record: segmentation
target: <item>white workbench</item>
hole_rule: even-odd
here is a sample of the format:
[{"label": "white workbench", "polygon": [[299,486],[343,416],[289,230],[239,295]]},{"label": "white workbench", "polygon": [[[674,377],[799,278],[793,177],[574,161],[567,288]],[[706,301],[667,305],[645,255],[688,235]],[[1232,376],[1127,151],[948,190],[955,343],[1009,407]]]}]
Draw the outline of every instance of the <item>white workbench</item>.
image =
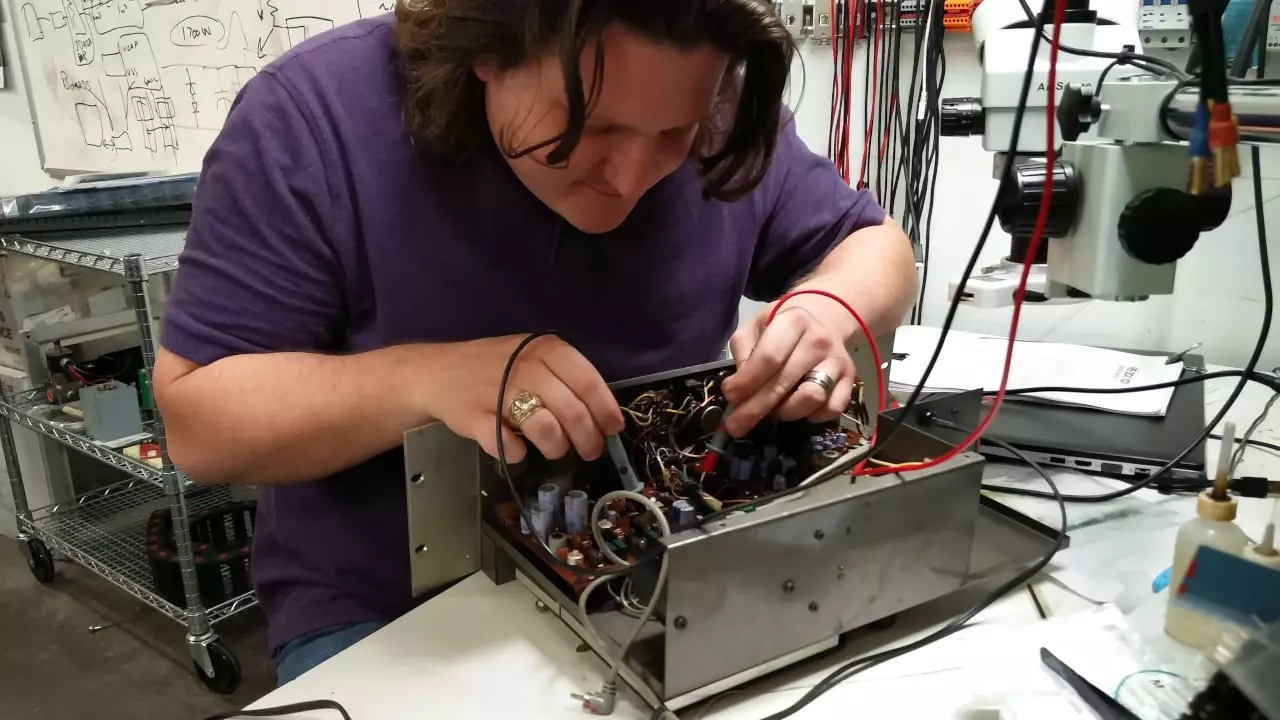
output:
[{"label": "white workbench", "polygon": [[[517,581],[498,587],[478,573],[334,658],[254,704],[253,709],[317,699],[332,699],[342,704],[354,720],[419,720],[423,718],[574,718],[586,715],[569,693],[596,690],[602,681],[606,666],[592,653],[576,651],[581,642],[556,616],[536,610],[533,596]],[[1015,591],[978,616],[972,625],[947,641],[952,655],[924,650],[885,663],[828,692],[799,715],[805,718],[941,718],[1010,717],[978,712],[981,708],[999,706],[982,699],[1016,684],[1022,694],[1039,692],[1032,676],[1009,678],[1020,670],[1044,678],[1033,650],[1042,636],[1069,640],[1073,618],[1097,615],[1097,604],[1063,587],[1062,580],[1043,579],[1035,588],[1053,622],[1042,622],[1027,590]],[[816,658],[746,686],[722,698],[681,711],[680,718],[760,718],[788,706],[840,663],[933,628],[970,607],[978,595],[961,593],[904,613],[896,629],[862,634],[834,655]],[[1048,679],[1035,717],[1090,718]],[[1168,499],[1144,490],[1153,517],[1171,527],[1195,511],[1192,498]],[[1148,582],[1172,559],[1171,541],[1164,555],[1140,551],[1147,532],[1130,538],[1135,548],[1128,572],[1140,571]],[[1243,430],[1270,396],[1268,389],[1251,383],[1228,417]],[[1248,452],[1241,474],[1280,477],[1280,458],[1256,448]],[[1256,538],[1271,508],[1271,501],[1241,500],[1240,525]],[[613,717],[625,720],[648,718],[651,713],[624,685]],[[1235,379],[1206,382],[1206,417],[1219,410]],[[1279,419],[1262,426],[1255,439],[1280,442]],[[1023,470],[993,464],[987,473],[994,478],[1017,476]],[[1039,517],[1057,517],[1053,502],[1033,500]],[[336,720],[333,712],[293,715],[299,720]],[[1022,635],[1032,639],[1025,648],[1010,640]],[[1069,520],[1088,508],[1068,506]],[[1158,599],[1143,603],[1148,616],[1158,604]],[[1158,633],[1159,622],[1147,621],[1147,633]],[[1209,457],[1216,457],[1217,442],[1208,443]]]}]

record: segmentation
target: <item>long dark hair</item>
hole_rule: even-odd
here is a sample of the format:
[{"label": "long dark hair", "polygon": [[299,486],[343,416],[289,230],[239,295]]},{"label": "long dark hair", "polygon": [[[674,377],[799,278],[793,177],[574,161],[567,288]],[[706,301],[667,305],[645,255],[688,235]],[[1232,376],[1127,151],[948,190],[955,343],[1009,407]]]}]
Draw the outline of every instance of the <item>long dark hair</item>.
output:
[{"label": "long dark hair", "polygon": [[478,61],[494,62],[499,69],[511,69],[536,56],[553,51],[562,61],[569,116],[563,133],[529,147],[515,148],[499,140],[503,152],[514,158],[549,147],[548,164],[563,164],[581,139],[585,121],[603,75],[603,47],[597,45],[593,87],[584,88],[579,63],[584,46],[614,22],[652,40],[686,48],[707,43],[730,58],[732,73],[722,95],[723,112],[716,113],[698,133],[692,155],[704,179],[704,194],[723,200],[736,200],[752,190],[764,176],[776,146],[784,94],[795,46],[769,0],[399,0],[396,7],[395,37],[404,76],[404,119],[414,143],[445,153],[460,154],[488,140],[489,127],[485,113],[484,88],[473,69]]}]

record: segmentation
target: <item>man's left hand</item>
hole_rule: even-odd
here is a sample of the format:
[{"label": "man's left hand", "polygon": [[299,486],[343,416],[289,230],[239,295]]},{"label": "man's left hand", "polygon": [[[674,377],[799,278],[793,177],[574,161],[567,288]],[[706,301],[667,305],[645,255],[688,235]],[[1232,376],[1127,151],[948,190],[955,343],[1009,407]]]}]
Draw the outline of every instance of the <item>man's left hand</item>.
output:
[{"label": "man's left hand", "polygon": [[[771,412],[780,420],[789,421],[805,418],[816,423],[837,419],[850,402],[855,382],[855,368],[845,344],[850,331],[838,324],[847,318],[827,317],[827,308],[796,298],[781,309],[770,324],[768,320],[772,305],[732,336],[730,347],[738,371],[724,381],[722,388],[727,400],[736,407],[725,421],[726,428],[735,438],[744,435]],[[812,370],[822,371],[836,380],[830,395],[816,382],[803,382],[805,375]],[[830,310],[841,310],[833,304]],[[820,304],[831,300],[819,299]]]}]

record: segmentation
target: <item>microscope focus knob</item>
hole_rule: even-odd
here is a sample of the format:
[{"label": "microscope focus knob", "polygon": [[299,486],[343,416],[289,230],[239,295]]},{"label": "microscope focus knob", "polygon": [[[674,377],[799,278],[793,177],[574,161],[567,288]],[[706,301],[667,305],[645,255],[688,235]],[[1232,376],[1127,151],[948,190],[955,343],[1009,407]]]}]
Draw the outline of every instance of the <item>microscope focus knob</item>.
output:
[{"label": "microscope focus knob", "polygon": [[[1045,191],[1050,171],[1043,161],[1020,164],[1014,167],[1009,181],[997,199],[997,212],[1002,229],[1013,235],[1030,237],[1033,232],[1039,212],[1042,197]],[[1079,177],[1074,166],[1068,162],[1058,161],[1052,168],[1052,199],[1045,231],[1045,238],[1060,238],[1070,232],[1074,224],[1077,211],[1080,189]]]},{"label": "microscope focus knob", "polygon": [[1135,259],[1148,264],[1161,265],[1175,262],[1185,256],[1197,242],[1200,234],[1201,219],[1195,201],[1184,192],[1173,188],[1160,187],[1146,190],[1133,198],[1121,213],[1117,226],[1119,240],[1125,251]]}]

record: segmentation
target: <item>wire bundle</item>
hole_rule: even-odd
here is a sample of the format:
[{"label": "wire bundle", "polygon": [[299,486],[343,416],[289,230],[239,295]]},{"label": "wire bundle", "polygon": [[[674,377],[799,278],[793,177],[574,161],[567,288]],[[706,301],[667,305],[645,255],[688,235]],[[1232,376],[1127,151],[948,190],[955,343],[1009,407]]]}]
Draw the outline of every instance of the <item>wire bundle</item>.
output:
[{"label": "wire bundle", "polygon": [[[914,43],[909,84],[905,90],[901,87],[904,22],[897,3],[865,0],[830,1],[836,32],[832,43],[833,81],[827,154],[846,183],[871,191],[891,216],[898,217],[918,256],[926,260],[920,295],[927,280],[929,244],[939,163],[941,87],[945,77],[943,2],[927,2],[911,33]],[[862,148],[855,174],[853,163],[853,96],[856,39],[866,36],[866,59],[862,68]],[[921,322],[919,305],[912,312],[912,323]]]},{"label": "wire bundle", "polygon": [[1227,188],[1240,171],[1236,147],[1239,139],[1238,126],[1229,101],[1226,59],[1219,2],[1200,0],[1191,4],[1192,24],[1193,30],[1203,50],[1200,54],[1202,64],[1199,103],[1190,140],[1188,192],[1196,196],[1210,188],[1210,173],[1213,188]]},{"label": "wire bundle", "polygon": [[846,183],[851,182],[850,149],[851,115],[854,109],[852,105],[852,75],[856,40],[863,31],[866,8],[865,0],[849,0],[845,2],[829,0],[831,16],[833,20],[832,59],[834,71],[831,100],[830,128],[827,154]]}]

